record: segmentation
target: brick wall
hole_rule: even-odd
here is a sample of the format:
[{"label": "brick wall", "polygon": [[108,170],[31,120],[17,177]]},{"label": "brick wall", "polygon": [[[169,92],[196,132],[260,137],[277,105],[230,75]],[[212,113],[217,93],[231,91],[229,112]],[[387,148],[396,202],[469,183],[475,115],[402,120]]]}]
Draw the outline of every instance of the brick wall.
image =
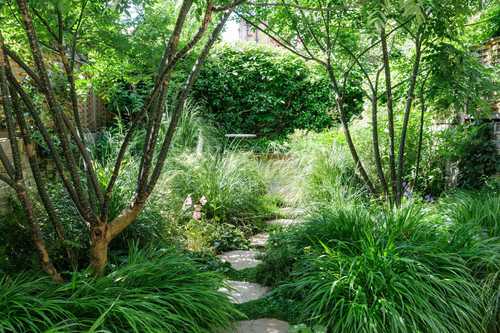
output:
[{"label": "brick wall", "polygon": [[263,44],[269,46],[277,46],[277,44],[268,36],[262,32],[254,28],[250,25],[244,21],[239,22],[239,40],[247,42],[254,42],[259,44]]}]

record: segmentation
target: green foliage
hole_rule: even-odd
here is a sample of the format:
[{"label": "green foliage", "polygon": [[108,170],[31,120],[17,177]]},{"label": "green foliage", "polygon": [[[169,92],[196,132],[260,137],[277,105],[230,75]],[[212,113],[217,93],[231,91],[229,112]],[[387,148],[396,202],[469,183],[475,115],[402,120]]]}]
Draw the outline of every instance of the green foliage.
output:
[{"label": "green foliage", "polygon": [[237,306],[238,310],[245,314],[248,319],[273,318],[285,321],[291,324],[296,322],[300,316],[300,305],[294,300],[283,297],[274,291],[271,294],[259,299],[241,304]]},{"label": "green foliage", "polygon": [[276,285],[289,279],[297,260],[307,253],[311,252],[313,247],[320,248],[322,244],[344,243],[349,241],[358,242],[363,235],[363,229],[369,227],[365,224],[372,224],[365,209],[352,204],[347,204],[343,205],[340,201],[335,204],[327,204],[330,208],[325,208],[312,213],[307,219],[307,221],[315,221],[310,223],[304,223],[285,232],[271,234],[268,244],[268,248],[263,257],[264,263],[258,267],[258,272],[257,276],[259,281],[267,285]]},{"label": "green foliage", "polygon": [[498,270],[500,266],[498,231],[498,194],[486,194],[452,197],[434,210],[414,204],[396,211],[385,211],[377,207],[369,208],[354,204],[342,203],[321,207],[307,219],[306,224],[272,235],[259,278],[264,283],[275,285],[286,298],[299,302],[300,321],[313,325],[322,325],[335,332],[424,332],[483,332],[488,328],[495,332],[498,315]]},{"label": "green foliage", "polygon": [[[425,115],[422,137],[423,138],[418,179],[415,180],[420,130],[420,109],[410,115],[405,153],[405,170],[403,179],[415,195],[430,196],[436,197],[455,187],[461,188],[478,189],[485,185],[490,177],[496,173],[497,168],[495,143],[493,139],[492,123],[480,121],[466,123],[462,125],[454,124],[442,129],[435,125],[436,120],[431,113]],[[335,197],[343,191],[358,192],[363,188],[348,152],[344,134],[340,129],[333,129],[320,135],[310,134],[303,136],[293,136],[292,143],[300,149],[290,148],[291,155],[303,156],[306,163],[301,164],[301,176],[306,178],[301,184],[308,183],[309,196],[320,201]],[[358,152],[368,173],[373,180],[377,177],[373,152],[371,129],[365,118],[352,121],[351,130],[353,139],[360,148]],[[378,136],[381,141],[389,140],[386,129],[386,116],[382,114],[379,118]],[[381,145],[380,153],[383,165],[387,166],[389,162],[389,150],[387,145]],[[395,115],[395,128],[400,129],[402,121],[402,115]],[[389,172],[385,169],[385,178],[390,179]],[[339,185],[343,185],[344,190],[339,191]]]},{"label": "green foliage", "polygon": [[443,208],[446,214],[452,218],[458,225],[474,225],[481,228],[490,237],[500,237],[500,196],[496,188],[497,193],[492,191],[484,190],[480,192],[460,192],[449,196],[443,199],[444,203]]},{"label": "green foliage", "polygon": [[[78,214],[76,208],[66,193],[58,183],[49,185],[48,191],[53,200],[54,207],[59,214],[60,220],[65,228],[65,242],[60,240],[44,212],[40,202],[34,200],[34,210],[38,217],[42,233],[52,260],[62,271],[74,269],[67,257],[66,248],[70,248],[76,263],[80,263],[82,267],[86,266],[88,258],[87,252],[89,241],[86,231],[86,226]],[[34,246],[30,227],[18,201],[11,197],[11,211],[0,218],[0,251],[2,255],[0,262],[0,272],[15,273],[26,271],[38,272],[41,268],[39,264],[39,255]],[[31,193],[32,198],[36,198],[35,193]]]},{"label": "green foliage", "polygon": [[452,255],[442,255],[438,263],[445,265],[448,271],[440,272],[420,261],[400,253],[392,242],[383,245],[385,241],[369,243],[360,254],[353,256],[334,249],[325,248],[325,253],[318,257],[308,259],[304,264],[309,266],[290,287],[304,292],[304,303],[305,318],[312,318],[334,331],[343,332],[401,332],[416,331],[439,332],[482,332],[481,323],[483,314],[482,301],[479,295],[481,289],[468,274],[466,267]]},{"label": "green foliage", "polygon": [[450,162],[455,163],[458,169],[457,185],[464,188],[479,188],[485,184],[488,178],[496,173],[496,147],[493,138],[492,124],[478,122],[452,127],[446,130],[440,135],[442,143],[438,152],[438,157],[433,158],[440,158]]},{"label": "green foliage", "polygon": [[202,218],[216,223],[223,222],[235,225],[257,225],[270,214],[266,198],[266,186],[259,172],[258,162],[247,153],[229,152],[219,153],[209,153],[201,155],[188,152],[177,157],[173,163],[168,182],[168,188],[172,197],[172,211],[182,211],[182,207],[186,198],[191,197],[193,203],[185,215],[188,220],[194,211],[192,205],[197,204],[204,196],[207,202],[202,209]]},{"label": "green foliage", "polygon": [[0,332],[43,332],[47,330],[58,331],[87,332],[210,332],[227,325],[235,318],[240,315],[229,301],[225,295],[217,291],[222,285],[222,277],[214,273],[200,271],[199,265],[185,255],[181,255],[171,248],[160,251],[139,251],[135,249],[130,254],[127,263],[105,277],[94,279],[89,277],[84,273],[75,273],[71,282],[61,285],[54,285],[45,278],[34,280],[26,276],[20,276],[14,279],[4,276],[0,281]]},{"label": "green foliage", "polygon": [[286,157],[268,161],[264,173],[268,182],[273,184],[271,191],[283,198],[284,205],[293,206],[309,206],[311,202],[332,202],[363,194],[364,190],[361,179],[356,174],[354,164],[341,135],[335,129],[317,133],[297,130],[293,134],[289,135],[286,142],[282,143],[275,142],[269,145],[269,151],[274,155]]},{"label": "green foliage", "polygon": [[479,57],[468,49],[466,49],[451,42],[443,42],[431,44],[424,60],[424,66],[429,67],[429,72],[426,82],[426,98],[430,107],[441,119],[459,112],[465,112],[469,115],[477,115],[482,116],[490,110],[490,102],[494,96],[494,92],[498,90],[498,83],[495,83],[495,70],[481,64]]},{"label": "green foliage", "polygon": [[[274,202],[267,194],[267,185],[260,173],[260,165],[251,153],[230,152],[214,153],[218,144],[213,130],[210,125],[200,119],[197,106],[189,101],[175,135],[168,166],[163,173],[156,191],[151,196],[142,212],[130,226],[110,244],[111,257],[127,255],[129,242],[134,241],[142,247],[165,242],[187,247],[192,250],[217,252],[248,247],[248,236],[263,226],[262,221],[274,212]],[[86,225],[64,188],[58,182],[49,182],[49,192],[61,222],[65,226],[66,242],[60,242],[42,209],[37,210],[43,234],[53,261],[63,272],[86,267],[88,263],[89,240]],[[38,268],[37,256],[32,244],[29,227],[23,224],[24,218],[21,210],[16,210],[10,215],[3,217],[0,226],[1,254],[0,267],[2,271],[11,272]],[[122,167],[109,203],[109,215],[111,219],[120,213],[134,195],[141,151],[142,133],[138,133],[124,159]],[[118,123],[116,127],[97,135],[91,150],[96,162],[94,166],[101,186],[105,188],[109,182],[115,159],[124,135],[122,124]],[[202,218],[198,221],[193,219],[194,206],[204,196],[208,203],[202,207]],[[66,247],[71,248],[77,268],[67,260]],[[189,195],[193,201],[192,205],[183,207],[183,203]],[[168,123],[168,116],[161,129],[163,134]]]},{"label": "green foliage", "polygon": [[148,82],[141,81],[135,84],[131,84],[123,81],[117,82],[113,85],[112,90],[108,90],[109,98],[108,96],[107,110],[123,117],[123,113],[126,115],[132,115],[139,111],[143,106],[144,101],[150,91],[152,82],[146,81]]},{"label": "green foliage", "polygon": [[[165,189],[162,209],[176,227],[177,231],[169,235],[165,235],[168,239],[180,241],[191,250],[200,251],[209,250],[218,252],[249,247],[247,237],[263,227],[263,221],[271,215],[275,208],[273,200],[267,194],[267,187],[264,179],[261,175],[259,162],[249,153],[227,151],[223,152],[206,152],[198,153],[187,150],[173,158],[160,187]],[[199,217],[195,216],[198,209]]]},{"label": "green foliage", "polygon": [[197,221],[193,220],[188,222],[182,230],[182,234],[177,236],[184,239],[185,246],[192,251],[201,251],[212,250],[218,253],[226,251],[241,249],[245,249],[249,247],[249,241],[247,237],[251,229],[247,229],[246,234],[244,231],[244,227],[226,223],[214,223],[214,221],[205,221],[207,220]]},{"label": "green foliage", "polygon": [[[222,46],[215,49],[203,69],[193,91],[193,95],[196,100],[205,102],[208,117],[226,133],[253,133],[266,138],[282,137],[297,128],[319,130],[332,125],[335,119],[331,116],[330,85],[325,73],[318,68],[311,66],[296,56],[257,46],[246,45],[239,47]],[[357,114],[360,110],[361,92],[357,82],[348,87],[349,114]]]},{"label": "green foliage", "polygon": [[6,275],[0,275],[0,332],[44,332],[49,329],[53,329],[54,332],[67,330],[74,325],[69,325],[75,319],[73,314],[65,306],[68,300],[52,297],[51,293],[55,287],[53,283],[46,277],[35,279],[27,275],[22,275],[12,278]]},{"label": "green foliage", "polygon": [[25,219],[24,214],[17,200],[9,197],[8,201],[11,205],[12,209],[10,213],[0,217],[0,272],[8,273],[23,270],[29,270],[39,266],[35,250],[33,245],[29,228],[23,222]]},{"label": "green foliage", "polygon": [[[112,245],[113,249],[122,251],[127,248],[127,242],[133,240],[146,244],[160,240],[182,244],[193,250],[200,251],[210,249],[218,252],[248,246],[247,237],[272,210],[272,206],[266,195],[266,185],[259,173],[259,165],[250,154],[233,152],[215,153],[218,145],[214,129],[200,118],[198,106],[192,102],[188,102],[175,135],[168,165],[164,172],[157,189],[138,218]],[[137,155],[142,153],[139,143],[144,141],[139,137],[145,134],[141,132],[131,145],[131,151],[126,158],[110,204],[110,217],[116,216],[125,206],[134,193],[138,167]],[[102,183],[107,184],[113,163],[113,159],[119,148],[120,139],[123,135],[119,126],[114,132],[103,136],[96,153],[100,156],[101,163],[98,168]],[[199,221],[193,219],[194,206],[203,198],[207,201],[201,209],[201,217]],[[163,134],[169,122],[167,117],[161,130]],[[191,204],[185,204],[187,197],[191,198]]]},{"label": "green foliage", "polygon": [[485,7],[479,13],[479,15],[475,15],[473,21],[468,24],[467,34],[466,36],[469,41],[475,44],[486,42],[488,39],[500,36],[500,4],[496,1],[487,1]]}]

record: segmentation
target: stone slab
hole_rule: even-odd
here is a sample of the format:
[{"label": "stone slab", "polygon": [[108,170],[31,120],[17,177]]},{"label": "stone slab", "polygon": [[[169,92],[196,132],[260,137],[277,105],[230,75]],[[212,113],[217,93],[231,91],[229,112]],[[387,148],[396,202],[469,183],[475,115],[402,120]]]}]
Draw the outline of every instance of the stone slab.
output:
[{"label": "stone slab", "polygon": [[259,299],[265,296],[270,290],[270,288],[260,285],[260,284],[241,281],[237,281],[227,280],[226,283],[227,287],[222,288],[218,290],[228,295],[232,302],[236,304],[240,304]]},{"label": "stone slab", "polygon": [[250,238],[250,245],[253,247],[265,247],[267,244],[269,238],[269,234],[267,233],[260,233],[256,235],[255,235]]},{"label": "stone slab", "polygon": [[300,208],[288,207],[283,207],[285,208],[280,208],[279,211],[280,215],[283,216],[287,218],[296,218],[304,215],[305,213],[305,209]]},{"label": "stone slab", "polygon": [[236,270],[243,270],[243,269],[256,267],[257,265],[261,263],[261,260],[255,259],[259,252],[254,250],[237,250],[233,251],[226,252],[218,256],[222,261],[230,263],[232,267]]},{"label": "stone slab", "polygon": [[225,333],[285,333],[289,331],[289,324],[286,322],[274,319],[259,319],[257,320],[239,321],[235,323],[234,327],[226,331]]},{"label": "stone slab", "polygon": [[302,220],[296,219],[274,219],[276,220],[271,220],[266,222],[266,224],[275,226],[288,227],[292,226],[297,225],[303,222]]}]

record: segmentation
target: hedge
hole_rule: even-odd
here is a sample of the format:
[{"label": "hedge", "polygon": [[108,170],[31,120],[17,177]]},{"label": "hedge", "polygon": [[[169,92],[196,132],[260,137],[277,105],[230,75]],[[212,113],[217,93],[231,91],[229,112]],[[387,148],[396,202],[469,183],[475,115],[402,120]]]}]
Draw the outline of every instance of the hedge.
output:
[{"label": "hedge", "polygon": [[[279,49],[272,49],[252,44],[236,46],[221,45],[213,50],[202,71],[194,87],[192,94],[195,100],[205,106],[205,115],[226,133],[254,133],[261,137],[272,139],[282,137],[298,129],[320,130],[328,127],[339,121],[332,109],[330,84],[327,75],[320,69],[291,54]],[[348,88],[348,94],[351,106],[350,112],[360,112],[362,94],[358,84]]]}]

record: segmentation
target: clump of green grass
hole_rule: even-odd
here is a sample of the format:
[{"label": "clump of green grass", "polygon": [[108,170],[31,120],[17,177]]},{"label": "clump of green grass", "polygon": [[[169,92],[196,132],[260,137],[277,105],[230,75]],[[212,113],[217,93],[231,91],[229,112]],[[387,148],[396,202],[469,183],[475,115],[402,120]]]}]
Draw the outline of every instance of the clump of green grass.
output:
[{"label": "clump of green grass", "polygon": [[489,322],[489,332],[500,332],[500,234],[500,193],[497,186],[494,191],[462,192],[451,195],[443,199],[438,208],[442,210],[447,220],[451,221],[449,245],[465,259],[475,277],[483,283],[483,297],[489,302],[488,313],[484,321]]},{"label": "clump of green grass", "polygon": [[212,332],[222,327],[227,327],[230,322],[241,315],[229,301],[226,296],[218,291],[223,284],[221,275],[203,270],[194,260],[171,249],[160,251],[138,251],[133,247],[127,263],[120,266],[110,274],[100,278],[92,278],[83,273],[75,273],[72,281],[62,285],[54,285],[46,279],[31,280],[26,277],[22,277],[12,280],[6,277],[0,280],[0,332],[44,332],[50,328],[54,331],[60,327],[67,327],[62,331],[86,332]]},{"label": "clump of green grass", "polygon": [[343,200],[354,195],[358,196],[364,193],[364,186],[355,171],[355,166],[345,146],[341,145],[335,141],[339,139],[336,131],[326,131],[319,133],[309,132],[297,130],[289,137],[287,142],[277,145],[274,150],[279,152],[282,158],[269,161],[264,173],[272,182],[271,192],[281,196],[286,206],[310,206],[311,202],[327,202]]},{"label": "clump of green grass", "polygon": [[357,243],[367,228],[367,224],[373,224],[373,221],[369,218],[367,210],[363,209],[356,205],[346,203],[343,208],[336,205],[328,205],[311,212],[306,219],[306,223],[295,226],[284,232],[276,232],[271,234],[268,244],[267,250],[263,256],[263,264],[257,267],[257,277],[259,281],[264,284],[274,286],[289,279],[296,263],[300,264],[300,258],[306,254],[312,252],[321,247],[320,243],[329,244],[337,243],[340,244],[350,241]]},{"label": "clump of green grass", "polygon": [[[484,332],[488,326],[496,327],[498,312],[498,263],[500,240],[489,236],[482,228],[464,227],[449,217],[426,206],[412,204],[397,210],[364,207],[358,204],[337,204],[322,206],[309,216],[305,224],[274,235],[264,258],[263,270],[257,276],[264,282],[277,286],[280,291],[299,304],[302,323],[325,326],[331,332]],[[490,210],[486,208],[485,216],[479,220],[488,221]],[[264,275],[266,269],[270,274]]]},{"label": "clump of green grass", "polygon": [[304,263],[307,268],[296,273],[297,280],[287,286],[303,298],[303,317],[305,321],[321,324],[336,332],[483,332],[482,321],[485,311],[483,301],[480,296],[481,286],[474,281],[460,257],[441,253],[440,264],[447,265],[445,270],[435,270],[433,266],[410,256],[403,256],[393,242],[374,241],[364,242],[362,252],[356,256],[327,246],[321,255],[308,258]]},{"label": "clump of green grass", "polygon": [[461,192],[454,194],[443,200],[444,202],[443,208],[446,214],[457,224],[470,226],[475,225],[481,227],[489,237],[500,237],[500,191],[488,191],[484,190],[477,192]]},{"label": "clump of green grass", "polygon": [[34,279],[26,273],[15,277],[11,277],[4,275],[0,277],[0,332],[43,332],[49,329],[69,329],[74,324],[76,319],[73,313],[65,307],[68,303],[66,299],[53,298],[51,292],[55,287],[54,283],[47,277],[43,277]]},{"label": "clump of green grass", "polygon": [[248,153],[227,152],[198,155],[191,153],[182,154],[176,159],[170,176],[166,183],[173,206],[173,210],[182,211],[182,204],[189,195],[195,204],[204,198],[208,201],[202,208],[202,218],[215,222],[222,222],[240,226],[249,225],[257,225],[272,213],[267,196],[266,184],[259,172],[258,162]]}]

